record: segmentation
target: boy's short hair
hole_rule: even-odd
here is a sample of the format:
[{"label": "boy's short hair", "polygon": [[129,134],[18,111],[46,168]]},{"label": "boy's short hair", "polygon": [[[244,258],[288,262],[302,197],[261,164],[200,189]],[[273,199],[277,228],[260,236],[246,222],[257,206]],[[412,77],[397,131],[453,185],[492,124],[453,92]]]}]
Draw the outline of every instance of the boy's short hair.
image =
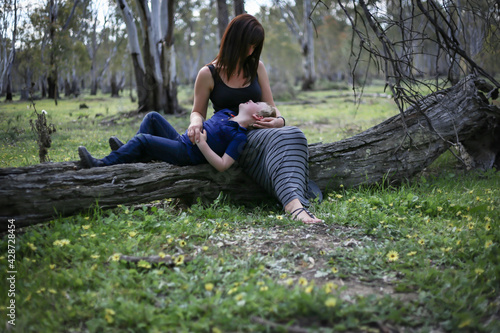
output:
[{"label": "boy's short hair", "polygon": [[264,103],[267,105],[257,113],[259,116],[266,117],[276,117],[277,111],[277,109],[267,103]]}]

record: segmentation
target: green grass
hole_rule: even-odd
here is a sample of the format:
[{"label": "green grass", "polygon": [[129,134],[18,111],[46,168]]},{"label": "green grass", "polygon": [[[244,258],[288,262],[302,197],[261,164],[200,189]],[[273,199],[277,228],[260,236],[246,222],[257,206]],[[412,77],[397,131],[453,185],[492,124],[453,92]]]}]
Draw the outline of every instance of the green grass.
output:
[{"label": "green grass", "polygon": [[[169,199],[145,205],[122,206],[109,211],[95,207],[83,214],[27,228],[15,235],[16,247],[16,332],[243,332],[286,331],[288,325],[320,332],[378,332],[391,329],[410,332],[448,331],[453,332],[500,332],[499,309],[500,176],[495,172],[462,172],[450,154],[445,154],[425,173],[398,187],[373,186],[362,188],[348,188],[325,194],[325,200],[312,209],[326,221],[323,225],[307,226],[291,220],[274,206],[242,207],[222,195],[210,205],[197,204],[187,207]],[[125,99],[84,98],[79,101],[60,101],[57,107],[48,102],[38,102],[36,110],[46,109],[58,128],[49,152],[53,161],[77,160],[76,147],[84,143],[99,155],[108,152],[107,137],[115,134],[127,138],[135,133],[140,119],[124,119],[115,126],[103,126],[93,116],[98,112],[110,117],[120,112],[133,110],[135,106]],[[345,128],[365,129],[398,112],[391,101],[370,98],[357,109],[349,102],[330,97],[333,92],[315,92],[299,96],[302,100],[321,101],[315,104],[278,106],[288,122],[303,129],[310,142],[338,140],[351,135]],[[33,111],[18,103],[2,104],[1,143],[2,166],[20,166],[36,163],[36,147],[27,122]],[[119,254],[138,256],[171,255],[178,261],[176,266],[136,264],[117,259]],[[5,327],[9,284],[3,277],[0,286],[0,327]],[[0,272],[9,271],[7,244],[10,236],[6,233],[0,242]],[[188,125],[186,116],[169,118],[181,132]],[[73,122],[80,112],[90,117]],[[78,105],[84,102],[91,108],[80,111]]]}]

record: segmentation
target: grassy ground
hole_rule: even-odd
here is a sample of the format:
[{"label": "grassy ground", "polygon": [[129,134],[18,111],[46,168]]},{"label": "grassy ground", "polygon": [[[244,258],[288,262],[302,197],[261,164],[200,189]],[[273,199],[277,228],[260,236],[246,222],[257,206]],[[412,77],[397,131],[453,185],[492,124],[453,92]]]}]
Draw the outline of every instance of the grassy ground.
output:
[{"label": "grassy ground", "polygon": [[[347,189],[334,193],[325,193],[325,200],[312,209],[326,221],[322,225],[306,226],[291,220],[274,206],[241,207],[222,196],[210,205],[197,204],[185,207],[170,199],[145,205],[124,206],[104,211],[95,206],[83,214],[28,228],[12,236],[6,233],[0,241],[0,328],[9,320],[9,265],[15,264],[15,332],[259,332],[263,331],[374,332],[404,331],[409,332],[499,332],[500,224],[500,174],[459,171],[451,157],[445,155],[413,181],[396,188],[375,187]],[[62,100],[56,108],[52,102],[41,101],[36,104],[37,111],[47,110],[50,120],[57,128],[49,154],[53,162],[77,160],[76,147],[84,143],[97,156],[108,153],[107,138],[112,134],[127,139],[136,132],[140,118],[122,118],[107,125],[101,125],[120,112],[131,111],[136,106],[125,99],[83,97],[79,100]],[[311,142],[340,140],[376,124],[397,112],[392,102],[383,98],[365,98],[358,109],[346,98],[332,97],[333,92],[317,92],[298,96],[312,104],[278,105],[288,124],[300,126]],[[20,166],[37,163],[37,148],[28,124],[34,112],[24,103],[0,104],[0,167]],[[145,261],[134,264],[118,259],[120,254],[138,256],[173,256],[174,265],[152,265]],[[180,131],[186,129],[188,116],[168,117]],[[8,240],[15,239],[15,262],[9,262]],[[78,109],[81,103],[86,103],[89,109]],[[188,109],[188,97],[181,100]]]}]

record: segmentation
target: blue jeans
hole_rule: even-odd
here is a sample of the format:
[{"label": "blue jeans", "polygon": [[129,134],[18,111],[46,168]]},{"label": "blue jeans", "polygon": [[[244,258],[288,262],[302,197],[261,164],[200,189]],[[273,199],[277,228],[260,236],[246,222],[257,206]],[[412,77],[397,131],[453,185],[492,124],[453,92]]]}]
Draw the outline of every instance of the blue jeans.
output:
[{"label": "blue jeans", "polygon": [[160,160],[172,164],[181,166],[193,164],[188,154],[189,147],[184,143],[180,141],[180,136],[175,129],[168,122],[163,116],[156,112],[150,112],[144,118],[136,135],[120,148],[101,160],[104,166],[110,165],[128,163],[133,163],[138,161],[145,162],[153,160]]}]

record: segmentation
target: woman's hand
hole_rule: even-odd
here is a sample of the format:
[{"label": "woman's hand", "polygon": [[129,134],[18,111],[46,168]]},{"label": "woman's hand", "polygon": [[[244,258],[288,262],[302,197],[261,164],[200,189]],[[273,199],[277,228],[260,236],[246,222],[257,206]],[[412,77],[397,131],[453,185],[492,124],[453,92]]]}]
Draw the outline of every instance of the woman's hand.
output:
[{"label": "woman's hand", "polygon": [[253,127],[258,129],[275,128],[280,128],[284,126],[284,122],[282,118],[267,117],[260,120],[256,121]]},{"label": "woman's hand", "polygon": [[198,143],[200,139],[200,135],[203,130],[203,123],[199,124],[200,123],[191,123],[187,131],[188,136],[192,144]]}]

